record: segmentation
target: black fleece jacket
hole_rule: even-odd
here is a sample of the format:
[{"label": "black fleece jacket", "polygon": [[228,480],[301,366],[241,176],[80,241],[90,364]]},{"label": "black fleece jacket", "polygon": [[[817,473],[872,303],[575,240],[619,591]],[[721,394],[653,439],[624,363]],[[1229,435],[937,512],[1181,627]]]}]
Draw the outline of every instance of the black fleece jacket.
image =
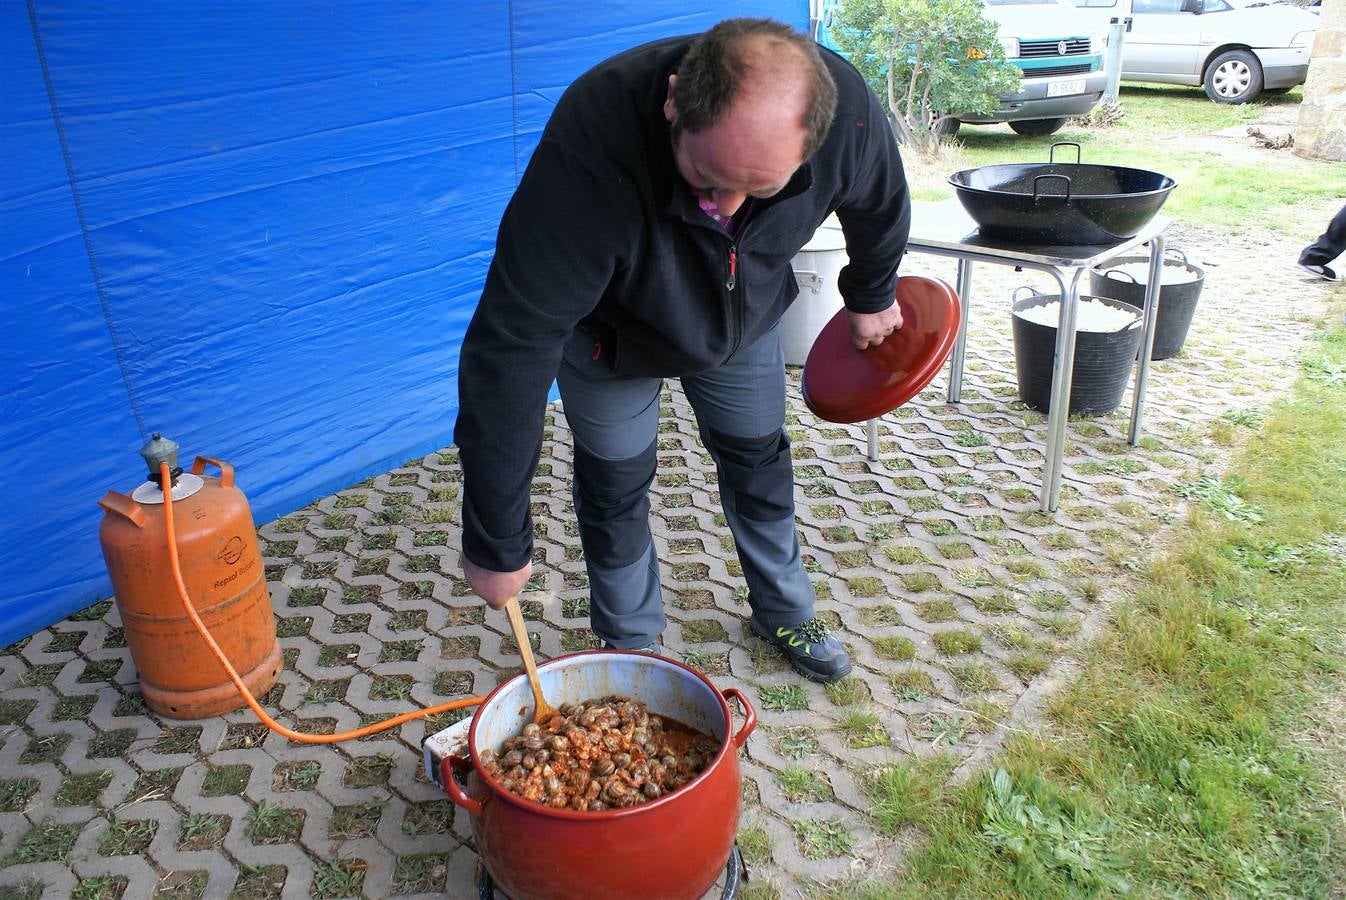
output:
[{"label": "black fleece jacket", "polygon": [[839,100],[836,118],[821,148],[774,198],[759,201],[736,239],[703,213],[675,167],[669,126],[662,113],[669,82],[694,35],[645,44],[605,61],[576,80],[561,97],[503,218],[481,300],[465,335],[459,367],[459,413],[454,434],[463,471],[463,551],[475,564],[494,571],[516,571],[531,558],[530,486],[539,456],[546,398],[567,341],[577,327],[594,335],[613,370],[630,375],[677,377],[713,369],[775,325],[799,291],[789,263],[830,213],[838,213],[851,262],[839,274],[839,288],[847,308],[859,312],[878,312],[893,304],[897,269],[909,235],[909,196],[896,145],[879,103],[856,70],[835,54],[821,50],[837,84]]}]

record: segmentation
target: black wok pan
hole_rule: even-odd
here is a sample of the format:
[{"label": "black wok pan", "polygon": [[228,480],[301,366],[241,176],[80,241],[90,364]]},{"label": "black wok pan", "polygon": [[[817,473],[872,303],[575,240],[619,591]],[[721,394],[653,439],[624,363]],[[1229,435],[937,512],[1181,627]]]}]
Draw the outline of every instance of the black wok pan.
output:
[{"label": "black wok pan", "polygon": [[[1053,145],[1047,164],[999,164],[958,171],[948,179],[969,215],[977,222],[982,236],[996,240],[1056,246],[1085,246],[1114,244],[1135,235],[1157,213],[1176,184],[1172,178],[1148,170],[1106,165],[1079,164],[1079,144],[1059,143]],[[1057,146],[1075,146],[1077,163],[1055,163],[1054,154]]]}]

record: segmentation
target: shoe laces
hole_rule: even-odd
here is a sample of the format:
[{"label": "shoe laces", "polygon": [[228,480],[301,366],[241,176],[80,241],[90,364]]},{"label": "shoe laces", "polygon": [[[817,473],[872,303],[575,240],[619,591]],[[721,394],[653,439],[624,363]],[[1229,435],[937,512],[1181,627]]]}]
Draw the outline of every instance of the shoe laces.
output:
[{"label": "shoe laces", "polygon": [[830,628],[823,620],[815,616],[789,629],[778,629],[778,633],[784,632],[801,637],[807,643],[822,643],[830,636]]}]

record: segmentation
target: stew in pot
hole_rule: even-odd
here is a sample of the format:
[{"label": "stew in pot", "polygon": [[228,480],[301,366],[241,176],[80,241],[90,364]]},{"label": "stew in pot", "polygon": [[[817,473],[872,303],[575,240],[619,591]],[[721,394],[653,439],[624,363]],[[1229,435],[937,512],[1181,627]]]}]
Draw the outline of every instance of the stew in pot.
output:
[{"label": "stew in pot", "polygon": [[556,715],[541,724],[525,724],[520,734],[506,739],[500,751],[484,750],[479,757],[487,773],[511,793],[548,806],[583,811],[597,811],[634,806],[681,787],[709,766],[719,749],[720,741],[680,723],[650,712],[645,704],[627,697],[614,695],[576,704],[561,704]]}]

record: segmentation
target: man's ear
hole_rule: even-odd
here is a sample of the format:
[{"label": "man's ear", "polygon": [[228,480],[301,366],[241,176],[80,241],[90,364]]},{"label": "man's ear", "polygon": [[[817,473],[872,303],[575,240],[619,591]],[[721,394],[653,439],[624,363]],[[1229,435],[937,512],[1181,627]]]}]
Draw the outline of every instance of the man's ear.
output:
[{"label": "man's ear", "polygon": [[667,122],[671,124],[677,119],[677,113],[674,101],[674,91],[677,80],[676,74],[670,74],[668,80],[668,92],[663,107],[663,111]]}]

